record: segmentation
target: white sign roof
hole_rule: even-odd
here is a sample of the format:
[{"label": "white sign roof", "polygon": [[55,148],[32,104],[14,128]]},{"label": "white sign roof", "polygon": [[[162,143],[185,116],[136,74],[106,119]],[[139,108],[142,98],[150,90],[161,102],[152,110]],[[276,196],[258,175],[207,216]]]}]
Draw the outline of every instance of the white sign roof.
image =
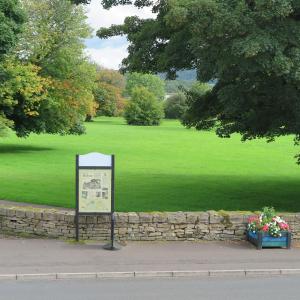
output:
[{"label": "white sign roof", "polygon": [[112,156],[94,152],[93,153],[89,153],[85,155],[79,155],[79,161],[78,163],[79,167],[112,167]]}]

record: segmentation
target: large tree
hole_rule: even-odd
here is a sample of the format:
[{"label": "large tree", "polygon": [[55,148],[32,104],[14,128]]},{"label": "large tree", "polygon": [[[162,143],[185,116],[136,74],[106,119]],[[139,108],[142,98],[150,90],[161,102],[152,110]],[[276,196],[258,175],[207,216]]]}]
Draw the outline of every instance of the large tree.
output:
[{"label": "large tree", "polygon": [[272,140],[278,136],[292,134],[300,141],[300,0],[162,0],[158,1],[146,0],[102,0],[103,5],[108,8],[115,5],[132,4],[139,6],[152,6],[157,16],[153,19],[142,20],[136,17],[128,17],[123,25],[115,25],[109,28],[103,28],[98,31],[99,38],[107,38],[117,35],[127,35],[130,44],[129,55],[123,62],[123,70],[129,71],[168,72],[169,77],[174,77],[176,69],[197,69],[199,80],[206,81],[213,79],[217,82],[212,90],[203,95],[192,92],[188,94],[189,111],[186,115],[185,124],[199,129],[216,127],[219,136],[228,137],[235,132],[242,134],[243,140],[262,137]]},{"label": "large tree", "polygon": [[[26,136],[32,132],[39,133],[79,134],[84,132],[83,122],[87,114],[94,115],[96,108],[93,92],[96,75],[96,68],[87,59],[84,54],[84,39],[90,36],[91,30],[87,23],[84,9],[80,6],[76,6],[68,0],[21,0],[22,6],[27,15],[27,21],[10,60],[17,69],[13,71],[12,63],[5,65],[6,72],[10,77],[6,83],[0,84],[0,111],[3,121],[3,127],[8,126],[15,130],[18,136]],[[35,91],[35,85],[32,85],[32,95],[25,91],[30,91],[30,83],[39,82],[43,83],[42,89]],[[34,114],[26,112],[27,103],[34,103]],[[47,87],[44,82],[48,83]]]}]

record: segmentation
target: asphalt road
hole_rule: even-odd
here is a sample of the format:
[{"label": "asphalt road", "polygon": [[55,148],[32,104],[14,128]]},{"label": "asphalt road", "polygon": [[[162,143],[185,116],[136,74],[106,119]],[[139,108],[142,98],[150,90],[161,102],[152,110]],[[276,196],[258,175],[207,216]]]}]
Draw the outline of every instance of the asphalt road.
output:
[{"label": "asphalt road", "polygon": [[78,280],[46,281],[0,282],[0,300],[14,300],[18,299],[27,300],[61,300],[92,300],[96,299],[107,300],[114,299],[142,300],[158,299],[166,300],[170,299],[175,300],[179,299],[190,300],[213,300],[217,299],[228,300],[251,300],[256,299],[271,300],[280,300],[284,299],[295,300],[300,298],[299,289],[300,277],[291,277],[255,278],[244,279],[236,278],[183,279],[138,279],[116,280]]}]

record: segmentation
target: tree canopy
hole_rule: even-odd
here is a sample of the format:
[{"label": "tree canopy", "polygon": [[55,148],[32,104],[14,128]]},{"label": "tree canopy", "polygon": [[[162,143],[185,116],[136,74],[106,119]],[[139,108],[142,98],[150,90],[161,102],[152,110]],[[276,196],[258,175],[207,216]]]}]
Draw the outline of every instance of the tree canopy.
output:
[{"label": "tree canopy", "polygon": [[128,125],[154,126],[160,124],[161,120],[164,116],[163,107],[162,102],[157,99],[153,93],[152,93],[146,88],[142,86],[137,86],[133,88],[130,101],[128,103],[125,108],[124,116],[126,120]]},{"label": "tree canopy", "polygon": [[107,38],[117,35],[127,35],[130,44],[129,55],[123,62],[123,71],[156,72],[168,72],[169,77],[174,77],[176,70],[185,69],[196,69],[200,81],[215,80],[216,83],[212,90],[202,95],[192,92],[188,94],[189,108],[184,124],[201,129],[216,127],[218,136],[228,137],[235,132],[241,133],[244,140],[260,137],[265,137],[270,140],[281,135],[294,134],[299,141],[300,137],[300,2],[296,0],[275,0],[271,1],[259,0],[164,0],[157,1],[139,0],[134,1],[120,0],[101,1],[105,7],[132,3],[138,6],[152,6],[153,12],[157,13],[156,18],[143,20],[134,17],[128,17],[123,25],[114,25],[109,28],[103,28],[98,31],[98,37]]},{"label": "tree canopy", "polygon": [[41,1],[29,0],[21,0],[22,8],[27,17],[23,30],[10,53],[3,63],[3,71],[6,76],[5,81],[0,84],[0,129],[3,135],[8,126],[15,131],[18,136],[28,136],[31,132],[39,133],[80,134],[84,132],[83,121],[87,115],[94,115],[97,105],[94,100],[93,91],[96,78],[96,67],[88,61],[84,54],[84,39],[90,37],[91,31],[86,22],[85,12],[82,6],[76,6],[68,0],[45,0]]},{"label": "tree canopy", "polygon": [[126,74],[126,87],[125,91],[130,97],[132,94],[132,92],[135,87],[144,87],[150,92],[156,96],[158,100],[163,100],[165,96],[165,85],[164,81],[157,76],[152,74],[143,74],[135,72],[131,73]]},{"label": "tree canopy", "polygon": [[8,53],[11,48],[16,44],[18,38],[18,34],[22,31],[22,25],[25,19],[25,15],[18,0],[0,0],[0,63],[4,55]]}]

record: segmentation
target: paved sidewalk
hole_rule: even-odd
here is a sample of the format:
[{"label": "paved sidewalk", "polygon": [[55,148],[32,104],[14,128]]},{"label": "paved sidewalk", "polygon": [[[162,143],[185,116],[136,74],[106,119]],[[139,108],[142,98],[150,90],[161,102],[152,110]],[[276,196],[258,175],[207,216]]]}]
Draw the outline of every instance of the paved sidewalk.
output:
[{"label": "paved sidewalk", "polygon": [[0,274],[22,274],[100,272],[122,272],[145,271],[178,271],[183,270],[188,271],[199,270],[235,270],[268,269],[300,269],[300,248],[296,247],[290,250],[280,249],[266,249],[258,251],[253,246],[246,242],[229,243],[225,242],[130,242],[119,251],[109,251],[102,249],[103,243],[98,242],[83,244],[76,244],[65,241],[38,239],[24,239],[1,237],[0,242]]}]

